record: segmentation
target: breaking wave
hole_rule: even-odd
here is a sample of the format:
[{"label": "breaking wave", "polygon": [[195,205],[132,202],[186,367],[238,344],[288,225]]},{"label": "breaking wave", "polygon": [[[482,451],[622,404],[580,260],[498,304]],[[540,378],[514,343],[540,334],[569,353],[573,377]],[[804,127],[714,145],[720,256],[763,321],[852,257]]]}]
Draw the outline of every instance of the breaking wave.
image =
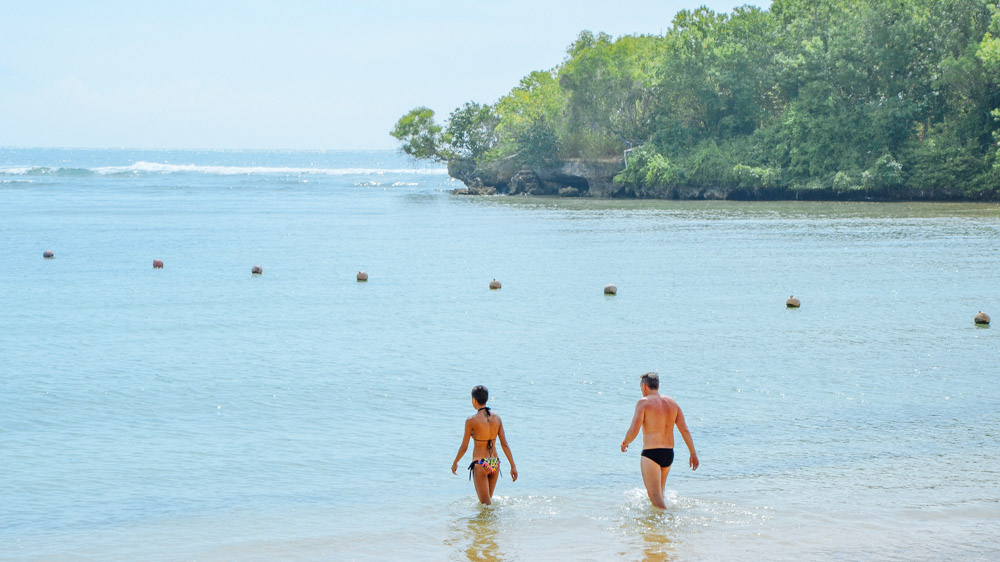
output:
[{"label": "breaking wave", "polygon": [[70,177],[87,177],[95,175],[95,171],[90,169],[82,168],[42,167],[15,167],[0,169],[0,175],[9,176],[25,176],[34,177],[47,176]]},{"label": "breaking wave", "polygon": [[444,168],[399,168],[393,169],[371,168],[318,168],[296,167],[238,166],[157,163],[144,161],[140,161],[126,166],[107,166],[91,168],[31,167],[16,167],[0,168],[0,176],[45,176],[68,177],[87,177],[96,175],[109,176],[132,176],[146,174],[161,174],[192,173],[230,176],[247,175],[279,175],[290,176],[313,175],[341,176],[358,175],[362,176],[399,175],[445,175],[448,171]]}]

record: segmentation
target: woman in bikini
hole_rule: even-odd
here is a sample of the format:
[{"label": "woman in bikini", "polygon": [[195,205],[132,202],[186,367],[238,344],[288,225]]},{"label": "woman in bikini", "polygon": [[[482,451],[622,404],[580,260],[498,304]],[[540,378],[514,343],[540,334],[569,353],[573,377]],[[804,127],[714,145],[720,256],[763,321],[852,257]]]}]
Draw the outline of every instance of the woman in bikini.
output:
[{"label": "woman in bikini", "polygon": [[494,489],[500,474],[500,462],[493,443],[498,439],[510,465],[509,471],[512,481],[516,481],[518,474],[511,452],[508,446],[500,417],[485,406],[488,400],[488,390],[481,385],[472,388],[472,405],[478,412],[466,420],[464,434],[461,444],[451,469],[453,474],[457,474],[458,462],[465,455],[470,437],[474,441],[473,460],[469,467],[470,477],[474,482],[479,501],[483,504],[490,505]]}]

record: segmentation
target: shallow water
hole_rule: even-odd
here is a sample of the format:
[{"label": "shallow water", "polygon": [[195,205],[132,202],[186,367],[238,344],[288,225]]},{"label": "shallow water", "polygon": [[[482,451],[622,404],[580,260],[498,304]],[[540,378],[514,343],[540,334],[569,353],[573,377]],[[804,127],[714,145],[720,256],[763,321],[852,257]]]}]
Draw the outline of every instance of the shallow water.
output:
[{"label": "shallow water", "polygon": [[[452,197],[455,184],[435,166],[416,166],[392,152],[173,152],[0,150],[0,517],[0,558],[260,559],[413,557],[432,559],[724,559],[746,555],[776,558],[994,559],[1000,552],[1000,384],[996,376],[1000,331],[972,325],[978,309],[1000,315],[1000,209],[996,205],[618,201]],[[649,508],[638,476],[638,443],[625,455],[617,450],[637,398],[639,374],[654,369],[685,411],[703,467],[691,473],[680,439],[665,513]],[[496,506],[479,508],[466,475],[449,472],[474,384],[488,385],[519,465],[519,482],[501,479]],[[803,299],[798,311],[783,307],[790,293]],[[601,294],[609,281],[618,285],[617,297]],[[371,274],[368,284],[353,279],[360,268]],[[500,292],[486,289],[492,277],[503,282]]]}]

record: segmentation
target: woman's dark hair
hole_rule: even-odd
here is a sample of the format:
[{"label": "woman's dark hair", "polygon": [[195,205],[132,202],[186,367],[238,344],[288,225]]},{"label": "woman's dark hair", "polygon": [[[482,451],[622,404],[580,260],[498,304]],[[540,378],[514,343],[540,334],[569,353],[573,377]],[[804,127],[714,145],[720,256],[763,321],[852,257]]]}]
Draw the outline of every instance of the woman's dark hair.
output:
[{"label": "woman's dark hair", "polygon": [[472,397],[481,405],[485,405],[487,403],[489,395],[488,391],[485,387],[481,385],[477,385],[472,389],[471,393]]}]

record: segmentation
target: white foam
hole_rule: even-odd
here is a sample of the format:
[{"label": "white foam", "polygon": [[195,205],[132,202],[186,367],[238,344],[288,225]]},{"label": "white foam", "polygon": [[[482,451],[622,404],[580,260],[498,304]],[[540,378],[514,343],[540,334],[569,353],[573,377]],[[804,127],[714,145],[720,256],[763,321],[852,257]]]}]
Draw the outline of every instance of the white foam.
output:
[{"label": "white foam", "polygon": [[11,167],[9,168],[0,168],[0,174],[7,175],[22,175],[26,174],[30,171],[38,168],[34,167]]},{"label": "white foam", "polygon": [[394,169],[368,168],[315,168],[293,167],[243,166],[222,166],[187,164],[175,164],[140,161],[128,166],[110,166],[94,168],[94,172],[102,175],[128,173],[199,173],[217,175],[327,175],[335,176],[356,175],[441,175],[448,173],[445,168],[436,168],[416,169],[412,168]]},{"label": "white foam", "polygon": [[[628,490],[624,493],[628,507],[644,507],[649,505],[649,499],[645,489],[636,487]],[[664,503],[670,506],[675,506],[679,505],[679,498],[676,490],[669,489],[664,491],[663,497]]]},{"label": "white foam", "polygon": [[[110,175],[152,173],[168,174],[173,173],[198,173],[214,175],[322,175],[335,176],[358,175],[366,176],[377,175],[447,175],[446,168],[395,168],[391,169],[375,168],[317,168],[295,167],[241,166],[227,166],[184,164],[175,164],[140,161],[126,166],[105,166],[92,168],[88,170],[101,175]],[[57,167],[23,166],[12,166],[0,169],[0,175],[13,176],[43,173],[56,175],[65,168]]]}]

